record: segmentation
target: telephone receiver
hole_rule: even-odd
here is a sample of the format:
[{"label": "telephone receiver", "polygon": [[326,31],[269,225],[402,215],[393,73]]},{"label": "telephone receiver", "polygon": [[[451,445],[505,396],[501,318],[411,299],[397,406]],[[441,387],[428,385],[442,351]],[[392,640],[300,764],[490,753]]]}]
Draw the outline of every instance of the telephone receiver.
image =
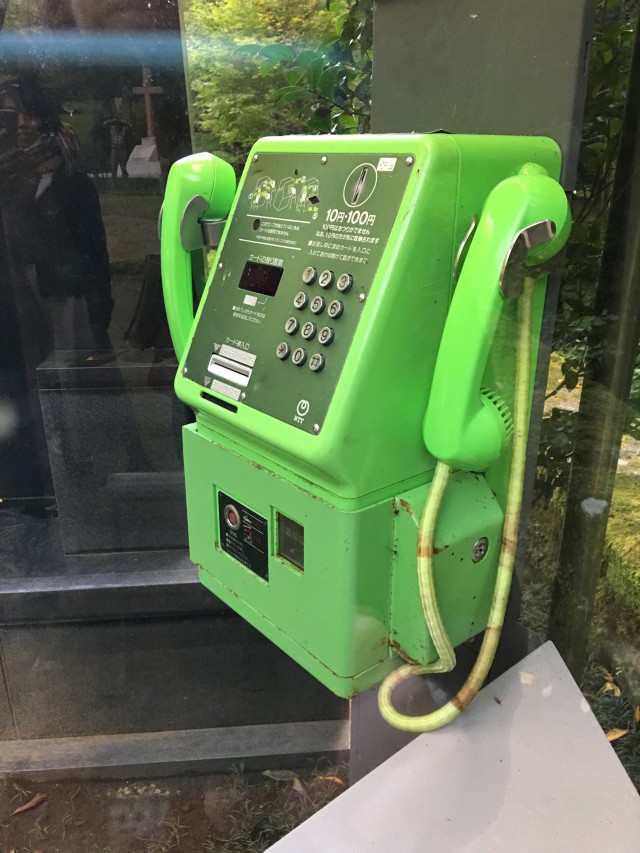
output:
[{"label": "telephone receiver", "polygon": [[198,153],[186,157],[174,163],[170,170],[160,222],[161,262],[164,298],[170,333],[176,354],[180,360],[185,349],[193,326],[194,316],[192,281],[192,252],[205,246],[202,230],[202,222],[209,220],[224,220],[228,214],[235,196],[236,182],[234,170],[230,164],[210,153]]},{"label": "telephone receiver", "polygon": [[483,472],[498,459],[509,440],[512,428],[510,411],[498,395],[481,387],[483,373],[505,299],[501,285],[510,256],[523,244],[526,267],[541,264],[556,255],[568,238],[571,221],[566,195],[559,183],[548,176],[543,167],[527,163],[518,174],[499,183],[488,196],[459,276],[441,339],[428,403],[423,424],[423,438],[428,451],[437,459],[459,470]]}]

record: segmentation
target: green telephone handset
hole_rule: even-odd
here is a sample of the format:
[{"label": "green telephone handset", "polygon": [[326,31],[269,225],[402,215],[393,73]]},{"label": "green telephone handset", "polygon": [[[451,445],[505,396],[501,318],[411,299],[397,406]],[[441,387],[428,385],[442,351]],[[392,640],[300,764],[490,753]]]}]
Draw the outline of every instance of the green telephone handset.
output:
[{"label": "green telephone handset", "polygon": [[[502,602],[511,556],[499,541],[511,541],[522,467],[520,457],[504,464],[510,434],[509,411],[514,409],[514,453],[524,446],[530,390],[528,353],[518,359],[518,375],[513,383],[513,359],[495,358],[494,332],[503,327],[501,281],[508,255],[524,241],[528,265],[552,256],[563,245],[569,230],[568,204],[559,183],[561,153],[552,139],[419,134],[259,139],[250,155],[234,201],[231,167],[208,155],[195,155],[171,167],[162,221],[162,268],[167,314],[179,362],[175,392],[197,415],[183,433],[190,552],[204,584],[338,695],[350,697],[384,680],[380,708],[393,725],[406,726],[390,705],[393,684],[419,667],[442,670],[454,664],[453,648],[489,626],[489,637]],[[189,250],[200,245],[200,220],[225,216],[230,211],[222,242],[194,323],[191,295]],[[452,283],[456,250],[476,215],[481,214],[455,289]],[[534,342],[542,320],[543,281],[518,304],[532,307]],[[398,656],[409,664],[397,669]]]},{"label": "green telephone handset", "polygon": [[443,332],[435,368],[423,429],[425,445],[435,458],[455,468],[470,471],[484,471],[499,458],[507,443],[509,427],[499,403],[481,388],[482,379],[504,301],[501,285],[503,271],[518,238],[536,240],[537,244],[528,251],[525,264],[538,264],[554,256],[565,245],[571,225],[566,195],[560,185],[535,164],[526,164],[517,176],[508,178],[496,186],[488,196],[459,277]]},{"label": "green telephone handset", "polygon": [[162,278],[166,311],[172,340],[178,359],[182,356],[194,322],[192,279],[192,252],[204,246],[200,224],[201,219],[217,220],[226,218],[234,198],[236,186],[235,174],[232,167],[222,159],[208,153],[199,153],[183,158],[172,166],[168,178],[160,225]]}]

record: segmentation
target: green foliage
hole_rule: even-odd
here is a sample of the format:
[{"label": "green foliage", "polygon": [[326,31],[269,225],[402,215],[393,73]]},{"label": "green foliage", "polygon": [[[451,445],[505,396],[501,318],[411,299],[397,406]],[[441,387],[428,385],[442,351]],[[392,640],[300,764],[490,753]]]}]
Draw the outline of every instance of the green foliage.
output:
[{"label": "green foliage", "polygon": [[589,78],[581,149],[579,158],[577,187],[573,197],[572,209],[574,224],[568,248],[568,265],[564,276],[559,313],[556,325],[555,349],[563,355],[566,387],[573,388],[583,369],[587,332],[594,323],[604,322],[603,318],[595,316],[593,303],[600,267],[607,217],[610,205],[633,42],[633,29],[625,18],[611,20],[613,3],[602,0],[599,5],[600,21],[591,46]]},{"label": "green foliage", "polygon": [[640,440],[640,353],[634,369],[629,399],[627,431],[634,439]]},{"label": "green foliage", "polygon": [[336,17],[346,7],[342,1],[328,10],[323,0],[224,0],[214,3],[209,0],[188,0],[185,4],[185,23],[190,81],[194,95],[193,114],[197,139],[210,150],[221,149],[235,165],[241,166],[250,147],[260,136],[308,132],[307,119],[287,99],[275,102],[272,93],[290,84],[288,59],[295,53],[314,50],[334,33]]},{"label": "green foliage", "polygon": [[548,503],[552,498],[556,489],[560,486],[565,484],[574,447],[575,433],[575,413],[559,408],[553,408],[549,416],[543,418],[541,426],[537,474],[536,481],[536,497],[541,499]]},{"label": "green foliage", "polygon": [[316,48],[299,48],[294,44],[276,52],[273,46],[253,47],[262,60],[261,68],[262,74],[270,74],[275,69],[286,69],[287,85],[279,88],[274,95],[277,106],[292,105],[305,120],[310,133],[346,133],[367,132],[370,127],[373,18],[373,0],[350,0],[346,9],[343,1],[327,0],[327,10],[337,14],[335,35],[322,41]]},{"label": "green foliage", "polygon": [[[577,387],[584,373],[590,329],[618,319],[596,312],[595,295],[599,277],[609,212],[633,47],[634,31],[629,17],[637,12],[638,1],[599,0],[597,8],[597,28],[591,44],[589,73],[582,140],[579,158],[577,186],[572,199],[573,228],[567,249],[567,265],[564,272],[556,320],[553,349],[560,356],[561,382],[551,395],[563,388],[571,390]],[[575,413],[554,411],[543,423],[537,487],[538,493],[548,500],[555,487],[566,485],[573,446]],[[640,431],[640,368],[638,368],[632,392],[627,430],[637,435]]]},{"label": "green foliage", "polygon": [[40,22],[41,10],[41,0],[20,0],[12,2],[6,2],[0,3],[0,7],[4,6],[6,9],[6,14],[4,20],[4,27],[7,29],[13,29],[25,27],[32,27]]}]

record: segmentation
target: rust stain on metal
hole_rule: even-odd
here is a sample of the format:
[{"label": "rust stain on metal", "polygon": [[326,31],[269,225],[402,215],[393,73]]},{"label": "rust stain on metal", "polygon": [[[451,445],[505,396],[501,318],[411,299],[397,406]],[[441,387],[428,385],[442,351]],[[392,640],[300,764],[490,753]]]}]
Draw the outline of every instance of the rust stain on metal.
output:
[{"label": "rust stain on metal", "polygon": [[414,658],[408,655],[406,652],[396,640],[389,641],[389,646],[407,663],[414,665],[420,665],[420,662]]},{"label": "rust stain on metal", "polygon": [[414,517],[412,508],[410,504],[405,500],[404,499],[400,499],[400,503],[402,507],[412,518]]}]

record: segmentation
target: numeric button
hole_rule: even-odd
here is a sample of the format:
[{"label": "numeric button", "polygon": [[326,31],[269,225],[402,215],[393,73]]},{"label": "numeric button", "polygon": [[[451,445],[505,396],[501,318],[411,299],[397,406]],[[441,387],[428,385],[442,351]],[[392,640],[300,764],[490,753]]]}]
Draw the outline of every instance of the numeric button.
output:
[{"label": "numeric button", "polygon": [[302,366],[306,362],[307,358],[307,353],[304,348],[298,347],[293,351],[292,358],[292,362],[297,366]]},{"label": "numeric button", "polygon": [[292,335],[296,333],[299,327],[299,322],[296,317],[290,316],[287,320],[285,324],[285,330],[287,334]]},{"label": "numeric button", "polygon": [[339,300],[334,300],[329,303],[328,309],[328,314],[333,320],[339,317],[343,314],[344,308],[344,304]]},{"label": "numeric button", "polygon": [[287,359],[290,353],[290,349],[289,344],[283,341],[284,342],[279,343],[276,349],[276,354],[279,359],[283,361]]},{"label": "numeric button", "polygon": [[306,340],[311,340],[315,336],[316,332],[317,325],[311,322],[306,322],[302,328],[301,333],[302,337]]},{"label": "numeric button", "polygon": [[306,306],[308,302],[308,298],[307,294],[301,291],[295,295],[293,302],[295,309],[302,310]]},{"label": "numeric button", "polygon": [[325,326],[320,331],[318,336],[318,340],[320,344],[326,346],[332,343],[334,339],[335,335],[334,331],[331,327]]},{"label": "numeric button", "polygon": [[328,269],[326,269],[320,274],[318,282],[322,288],[329,288],[333,283],[335,279],[334,272]]},{"label": "numeric button", "polygon": [[316,353],[311,356],[309,363],[309,368],[314,372],[320,372],[324,368],[325,364],[325,359],[323,355],[318,353]]},{"label": "numeric button", "polygon": [[304,269],[302,276],[302,280],[304,284],[309,285],[313,284],[317,277],[317,270],[313,266],[309,266]]},{"label": "numeric button", "polygon": [[325,307],[325,301],[324,297],[320,296],[315,296],[311,302],[310,306],[311,312],[317,315],[323,312]]},{"label": "numeric button", "polygon": [[344,293],[349,291],[353,285],[353,277],[347,273],[342,273],[338,278],[336,284],[337,289],[341,292]]}]

